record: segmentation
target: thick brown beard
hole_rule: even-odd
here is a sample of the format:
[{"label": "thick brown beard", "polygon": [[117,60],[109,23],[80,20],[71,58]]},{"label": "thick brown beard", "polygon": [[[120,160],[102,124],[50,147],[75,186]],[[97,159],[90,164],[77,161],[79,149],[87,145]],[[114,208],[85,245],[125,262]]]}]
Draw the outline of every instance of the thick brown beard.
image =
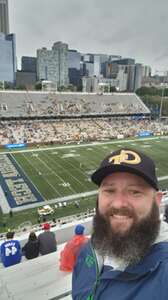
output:
[{"label": "thick brown beard", "polygon": [[110,215],[110,211],[106,216],[101,215],[97,209],[96,215],[93,220],[93,226],[92,243],[94,247],[100,255],[105,256],[115,257],[123,260],[126,265],[130,265],[138,263],[148,252],[151,246],[157,238],[159,232],[160,226],[159,213],[159,209],[157,205],[155,199],[149,213],[146,217],[139,221],[137,221],[137,217],[132,213],[126,211],[125,214],[130,214],[133,218],[134,222],[130,229],[126,232],[122,233],[114,232],[111,226],[108,215]]}]

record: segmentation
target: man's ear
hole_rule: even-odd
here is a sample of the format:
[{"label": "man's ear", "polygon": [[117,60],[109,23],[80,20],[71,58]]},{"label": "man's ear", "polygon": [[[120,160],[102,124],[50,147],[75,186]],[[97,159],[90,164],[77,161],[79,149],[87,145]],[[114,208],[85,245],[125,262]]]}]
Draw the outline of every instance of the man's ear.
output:
[{"label": "man's ear", "polygon": [[163,195],[164,194],[160,191],[157,191],[156,194],[155,198],[156,196],[156,201],[158,205],[160,205]]}]

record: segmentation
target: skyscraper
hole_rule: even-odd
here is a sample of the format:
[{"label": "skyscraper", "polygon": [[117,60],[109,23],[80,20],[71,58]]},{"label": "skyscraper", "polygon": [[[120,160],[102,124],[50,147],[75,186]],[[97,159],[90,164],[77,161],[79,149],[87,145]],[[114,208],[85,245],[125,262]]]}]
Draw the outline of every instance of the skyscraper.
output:
[{"label": "skyscraper", "polygon": [[36,65],[37,61],[36,57],[22,56],[21,61],[21,65],[23,73],[24,72],[32,72],[36,73]]},{"label": "skyscraper", "polygon": [[0,32],[4,33],[5,35],[9,34],[9,21],[8,6],[8,0],[0,0]]},{"label": "skyscraper", "polygon": [[80,85],[81,72],[80,71],[81,63],[80,65],[81,59],[81,54],[76,50],[71,50],[73,49],[69,50],[68,51],[68,69],[69,83],[77,87],[81,86]]},{"label": "skyscraper", "polygon": [[5,81],[14,84],[15,82],[16,62],[16,45],[15,36],[14,34],[10,34],[6,35],[4,33],[0,33],[0,81]]},{"label": "skyscraper", "polygon": [[57,42],[53,45],[51,50],[47,50],[46,48],[38,49],[37,52],[37,76],[38,80],[45,80],[49,81],[56,82],[57,86],[58,87],[65,86],[65,88],[68,84],[68,45],[64,43],[60,42]]}]

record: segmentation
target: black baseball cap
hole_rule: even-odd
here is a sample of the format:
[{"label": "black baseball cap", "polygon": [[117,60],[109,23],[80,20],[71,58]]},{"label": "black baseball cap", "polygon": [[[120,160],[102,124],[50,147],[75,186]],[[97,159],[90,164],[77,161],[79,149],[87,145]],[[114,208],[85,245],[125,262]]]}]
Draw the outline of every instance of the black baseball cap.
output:
[{"label": "black baseball cap", "polygon": [[143,153],[136,150],[126,148],[122,148],[113,152],[106,157],[101,163],[99,168],[92,174],[91,178],[93,182],[99,186],[104,178],[109,175],[115,172],[126,172],[130,173],[135,174],[141,177],[150,185],[154,188],[154,189],[159,190],[157,177],[156,178],[155,166],[154,161],[149,157]]}]

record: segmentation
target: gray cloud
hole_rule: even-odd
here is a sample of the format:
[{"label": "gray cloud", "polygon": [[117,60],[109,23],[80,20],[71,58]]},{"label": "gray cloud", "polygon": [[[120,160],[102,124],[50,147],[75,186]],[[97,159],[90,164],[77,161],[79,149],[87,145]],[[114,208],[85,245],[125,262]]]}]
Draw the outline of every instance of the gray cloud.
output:
[{"label": "gray cloud", "polygon": [[168,43],[167,29],[168,25],[168,20],[167,16],[168,4],[167,0],[162,0],[158,1],[154,0],[84,0],[86,1],[75,0],[9,0],[10,14],[10,26],[11,32],[16,32],[17,48],[17,55],[19,59],[23,55],[36,55],[36,49],[43,47],[51,48],[55,41],[60,40],[68,43],[70,48],[75,48],[82,52],[89,52],[117,54],[127,57],[133,57],[139,62],[150,65],[155,69],[168,69],[168,57],[167,53]]}]

